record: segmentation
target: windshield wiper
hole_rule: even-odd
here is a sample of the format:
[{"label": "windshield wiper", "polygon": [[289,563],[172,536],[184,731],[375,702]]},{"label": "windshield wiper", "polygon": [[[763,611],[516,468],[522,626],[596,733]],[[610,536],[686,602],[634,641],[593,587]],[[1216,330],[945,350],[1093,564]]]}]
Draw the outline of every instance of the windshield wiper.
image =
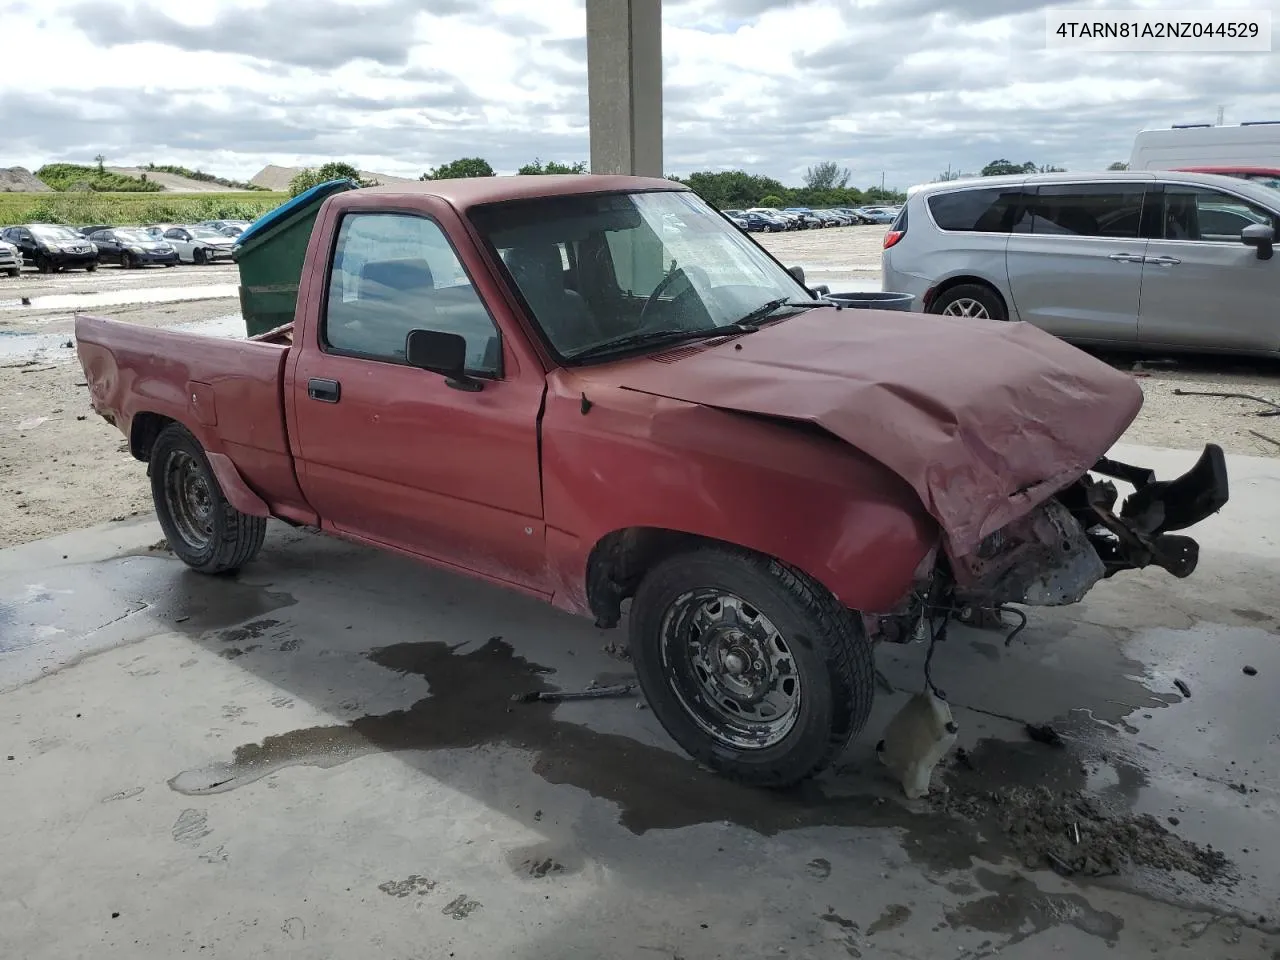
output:
[{"label": "windshield wiper", "polygon": [[764,319],[782,307],[813,308],[826,305],[820,301],[794,301],[787,297],[782,297],[771,300],[752,310],[738,320],[737,325],[750,325],[757,321]]},{"label": "windshield wiper", "polygon": [[568,356],[567,359],[576,360],[589,359],[635,348],[662,345],[735,334],[754,333],[758,328],[745,321],[739,321],[734,323],[708,327],[682,330],[652,330],[638,332],[586,348]]}]

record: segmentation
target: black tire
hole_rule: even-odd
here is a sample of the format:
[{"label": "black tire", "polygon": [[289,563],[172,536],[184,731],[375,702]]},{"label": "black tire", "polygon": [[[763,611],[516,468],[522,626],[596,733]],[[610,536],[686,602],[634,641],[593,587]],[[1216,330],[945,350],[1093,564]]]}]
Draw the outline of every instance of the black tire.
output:
[{"label": "black tire", "polygon": [[[707,546],[666,558],[647,573],[633,598],[629,623],[631,653],[641,687],[659,722],[688,754],[728,778],[759,786],[788,787],[814,775],[828,766],[863,728],[870,714],[875,693],[873,654],[859,617],[842,606],[825,588],[800,572],[769,558],[731,547]],[[761,710],[765,704],[731,694],[723,684],[743,681],[728,675],[734,667],[754,671],[760,690],[791,704],[779,719],[756,721],[745,717],[742,709]],[[710,628],[681,640],[682,629],[696,613],[724,616],[749,629],[728,628],[717,635]],[[700,651],[718,664],[719,676],[710,675],[696,663]],[[765,677],[760,667],[765,656],[782,661],[770,664]],[[783,725],[767,734],[761,723]],[[729,663],[740,652],[745,658]]]},{"label": "black tire", "polygon": [[[1008,314],[1001,299],[993,290],[983,284],[959,284],[947,290],[938,296],[930,306],[929,312],[933,314],[985,318],[1001,321],[1008,320]],[[979,307],[985,314],[978,312]]]},{"label": "black tire", "polygon": [[129,269],[133,266],[131,257],[128,252],[122,251],[119,256],[119,265],[121,269]]},{"label": "black tire", "polygon": [[12,278],[16,278],[20,276],[20,268],[10,268],[6,270],[7,275]]},{"label": "black tire", "polygon": [[54,273],[56,269],[54,264],[49,258],[42,254],[37,254],[35,258],[35,265],[39,273],[44,274],[50,274]]},{"label": "black tire", "polygon": [[220,574],[237,570],[258,553],[265,539],[266,519],[241,513],[227,502],[201,446],[194,436],[182,425],[173,423],[161,431],[152,449],[149,470],[155,509],[171,550],[187,565],[201,573]]},{"label": "black tire", "polygon": [[86,272],[95,272],[99,265],[95,262],[89,263],[85,266]]},{"label": "black tire", "polygon": [[205,250],[202,248],[196,248],[193,253],[193,263],[197,265],[205,265],[207,261]]}]

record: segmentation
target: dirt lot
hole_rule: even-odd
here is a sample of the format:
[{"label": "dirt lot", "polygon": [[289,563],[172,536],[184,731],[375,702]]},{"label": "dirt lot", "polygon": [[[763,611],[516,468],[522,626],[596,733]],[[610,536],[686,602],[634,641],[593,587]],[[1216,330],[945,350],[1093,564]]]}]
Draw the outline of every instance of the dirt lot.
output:
[{"label": "dirt lot", "polygon": [[[0,278],[0,548],[151,510],[145,469],[130,457],[119,433],[92,414],[70,338],[75,308],[159,327],[196,323],[211,333],[235,329],[237,308],[234,266],[128,271],[105,267],[94,274],[76,273],[44,277],[26,271],[20,279]],[[1151,357],[1137,373],[1148,401],[1124,440],[1157,447],[1197,448],[1207,441],[1219,442],[1228,452],[1271,457],[1280,456],[1280,446],[1249,434],[1251,429],[1280,441],[1280,418],[1258,418],[1265,406],[1248,401],[1175,395],[1174,389],[1248,393],[1280,401],[1280,364],[1262,361],[1182,360],[1173,365]],[[838,291],[840,280],[878,280],[881,227],[863,227],[764,236],[762,241],[786,263],[802,265],[812,283],[830,283]],[[1128,370],[1132,358],[1114,361]]]}]

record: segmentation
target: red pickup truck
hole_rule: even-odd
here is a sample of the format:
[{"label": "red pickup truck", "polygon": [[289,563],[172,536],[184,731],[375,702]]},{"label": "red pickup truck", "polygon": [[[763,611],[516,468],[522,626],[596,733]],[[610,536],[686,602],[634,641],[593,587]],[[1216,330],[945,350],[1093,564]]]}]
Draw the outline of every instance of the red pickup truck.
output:
[{"label": "red pickup truck", "polygon": [[[838,307],[682,185],[657,179],[571,176],[482,178],[353,190],[324,199],[309,240],[293,323],[259,337],[224,340],[83,316],[76,320],[78,350],[96,411],[126,434],[133,454],[148,465],[156,509],[173,551],[193,569],[216,574],[248,564],[262,545],[267,518],[323,530],[523,591],[612,627],[629,600],[630,646],[642,689],[659,720],[687,752],[725,774],[756,784],[789,785],[824,768],[863,726],[872,706],[875,644],[930,639],[964,605],[1075,603],[1102,577],[1152,564],[1183,577],[1196,567],[1196,542],[1175,534],[1219,509],[1228,499],[1224,457],[1212,444],[1190,472],[1170,482],[1104,457],[1141,408],[1135,380],[1030,325]],[[1111,476],[1136,487],[1122,505]]]}]

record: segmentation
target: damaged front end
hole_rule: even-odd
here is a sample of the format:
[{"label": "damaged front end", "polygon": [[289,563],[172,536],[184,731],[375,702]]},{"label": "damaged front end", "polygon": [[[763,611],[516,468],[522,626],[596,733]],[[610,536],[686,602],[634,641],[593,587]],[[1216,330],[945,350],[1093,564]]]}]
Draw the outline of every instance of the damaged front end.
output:
[{"label": "damaged front end", "polygon": [[[1224,453],[1218,445],[1208,444],[1194,467],[1173,481],[1158,481],[1153,471],[1104,458],[1079,479],[1028,514],[983,539],[970,555],[940,557],[930,578],[915,592],[903,610],[876,619],[875,632],[880,639],[901,643],[925,637],[924,617],[934,615],[941,604],[952,613],[992,610],[1007,604],[1058,606],[1079,602],[1097,582],[1123,571],[1158,566],[1180,579],[1189,576],[1196,568],[1200,548],[1194,539],[1173,533],[1193,526],[1221,509],[1228,500],[1228,481]],[[1135,489],[1116,509],[1119,493],[1112,479],[1131,484]]]}]

